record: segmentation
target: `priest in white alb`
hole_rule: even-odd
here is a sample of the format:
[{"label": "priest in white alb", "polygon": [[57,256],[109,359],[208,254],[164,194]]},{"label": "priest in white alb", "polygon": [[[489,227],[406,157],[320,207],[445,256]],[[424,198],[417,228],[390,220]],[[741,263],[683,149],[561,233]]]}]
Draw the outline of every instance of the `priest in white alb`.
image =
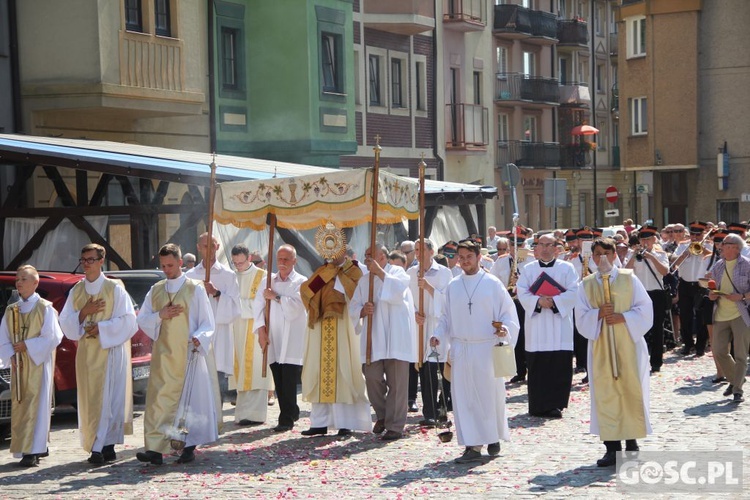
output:
[{"label": "priest in white alb", "polygon": [[482,461],[481,449],[485,444],[490,457],[500,454],[500,440],[508,441],[510,436],[507,418],[505,383],[504,378],[495,376],[493,358],[493,348],[500,341],[514,345],[520,328],[515,307],[506,288],[497,278],[481,269],[479,263],[480,246],[468,239],[458,244],[459,264],[464,272],[452,280],[446,289],[444,310],[429,342],[433,346],[450,343],[449,357],[452,368],[451,391],[458,443],[465,447],[463,454],[455,460],[458,464]]},{"label": "priest in white alb", "polygon": [[43,299],[35,292],[40,279],[35,268],[29,265],[18,267],[15,282],[20,301],[8,306],[0,324],[0,366],[11,367],[11,430],[10,451],[15,458],[22,458],[18,465],[25,467],[33,467],[39,463],[39,458],[47,456],[54,385],[54,354],[63,337],[58,322],[57,314],[51,302]]},{"label": "priest in white alb", "polygon": [[160,266],[167,278],[155,284],[148,293],[138,316],[138,325],[153,341],[151,366],[143,424],[144,428],[145,451],[136,453],[139,461],[159,465],[163,463],[163,454],[173,450],[182,451],[177,463],[194,462],[196,446],[211,443],[218,439],[219,421],[221,417],[216,407],[215,384],[216,375],[208,361],[213,354],[210,348],[214,325],[211,307],[202,282],[188,278],[181,270],[182,262],[180,248],[174,244],[166,244],[159,251]]},{"label": "priest in white alb", "polygon": [[525,311],[525,344],[528,373],[528,402],[530,415],[551,418],[562,418],[562,412],[568,405],[573,373],[572,363],[573,349],[573,315],[579,282],[578,274],[572,264],[556,258],[556,239],[552,233],[541,235],[535,250],[538,259],[525,266],[517,284],[517,296]]},{"label": "priest in white alb", "polygon": [[[307,316],[300,294],[300,288],[307,278],[294,270],[297,258],[296,250],[293,246],[286,244],[278,248],[276,255],[276,267],[279,272],[271,274],[271,288],[263,288],[262,293],[256,294],[253,305],[254,316],[254,327],[258,338],[260,350],[266,346],[269,366],[272,373],[280,412],[277,426],[272,429],[276,432],[286,432],[292,430],[301,413],[297,401],[297,387],[300,377],[306,339],[306,330]],[[267,304],[270,304],[269,326],[265,316]]]},{"label": "priest in white alb", "polygon": [[132,299],[119,280],[112,280],[104,276],[102,269],[106,253],[103,246],[90,243],[82,248],[80,261],[86,277],[75,285],[70,292],[60,317],[60,325],[66,337],[78,342],[76,357],[76,374],[79,427],[82,447],[91,454],[88,461],[96,466],[116,459],[115,444],[124,444],[124,434],[132,434],[133,417],[132,404],[131,338],[138,331]]},{"label": "priest in white alb", "polygon": [[[635,451],[639,449],[636,439],[644,437],[652,431],[649,418],[650,368],[648,349],[644,337],[654,321],[650,296],[632,270],[615,267],[616,253],[615,241],[609,238],[595,240],[592,247],[592,258],[598,262],[598,272],[585,278],[578,291],[575,312],[578,329],[582,336],[588,339],[588,367],[591,405],[590,432],[599,435],[606,448],[605,456],[596,462],[599,467],[615,466],[617,452],[622,450],[622,440],[626,440],[626,451]],[[605,295],[603,277],[608,278],[610,293],[609,301]]]}]

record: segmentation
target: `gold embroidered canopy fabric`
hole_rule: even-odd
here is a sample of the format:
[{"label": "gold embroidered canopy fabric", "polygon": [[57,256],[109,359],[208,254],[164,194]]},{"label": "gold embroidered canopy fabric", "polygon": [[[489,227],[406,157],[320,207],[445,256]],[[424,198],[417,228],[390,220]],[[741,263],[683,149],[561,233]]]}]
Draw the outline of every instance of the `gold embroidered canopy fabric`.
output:
[{"label": "gold embroidered canopy fabric", "polygon": [[[330,220],[340,227],[350,227],[370,222],[372,214],[371,194],[375,169],[367,168],[301,176],[248,181],[226,182],[219,184],[216,189],[215,208],[215,218],[218,223],[260,230],[267,226],[267,214],[276,214],[277,226],[292,229],[310,229],[321,225]],[[404,178],[388,172],[380,171],[378,185],[378,224],[400,223],[404,218],[415,219],[419,216],[418,201],[419,183],[414,179]]]}]

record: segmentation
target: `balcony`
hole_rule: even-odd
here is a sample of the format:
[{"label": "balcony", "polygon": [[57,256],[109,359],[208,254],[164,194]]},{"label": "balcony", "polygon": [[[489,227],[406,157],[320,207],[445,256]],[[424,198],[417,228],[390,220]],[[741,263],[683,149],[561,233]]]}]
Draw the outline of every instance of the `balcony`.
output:
[{"label": "balcony", "polygon": [[559,41],[558,50],[565,48],[576,49],[583,49],[588,47],[589,38],[588,31],[588,27],[586,22],[574,19],[572,20],[557,20],[557,37]]},{"label": "balcony", "polygon": [[590,166],[594,152],[578,143],[560,145],[559,150],[560,151],[559,166],[562,168],[578,169]]},{"label": "balcony", "polygon": [[486,26],[486,15],[487,7],[486,0],[444,0],[444,11],[443,20],[445,29],[463,32],[471,32],[482,31]]},{"label": "balcony", "polygon": [[538,77],[517,73],[498,73],[496,78],[495,99],[498,104],[504,103],[513,104],[536,104],[543,108],[552,105],[558,105],[560,101],[560,89],[557,79],[542,77]]},{"label": "balcony", "polygon": [[435,26],[434,0],[362,0],[362,19],[365,27],[397,34],[411,36],[432,30]]},{"label": "balcony", "polygon": [[549,143],[518,141],[498,141],[497,146],[497,167],[503,167],[508,163],[513,163],[519,167],[541,168],[552,167],[560,167],[560,145],[557,143]]},{"label": "balcony", "polygon": [[459,103],[446,105],[445,113],[446,135],[446,150],[475,151],[485,151],[489,142],[488,109],[479,105]]},{"label": "balcony", "polygon": [[547,12],[532,10],[513,4],[495,5],[494,16],[493,33],[500,39],[524,39],[528,43],[533,43],[541,45],[551,45],[557,43],[557,18],[552,14]]},{"label": "balcony", "polygon": [[589,107],[591,103],[590,90],[589,92],[588,84],[584,83],[570,83],[568,84],[560,85],[560,104],[575,107]]},{"label": "balcony", "polygon": [[618,41],[619,37],[617,32],[609,33],[609,52],[611,57],[617,58],[619,51]]}]

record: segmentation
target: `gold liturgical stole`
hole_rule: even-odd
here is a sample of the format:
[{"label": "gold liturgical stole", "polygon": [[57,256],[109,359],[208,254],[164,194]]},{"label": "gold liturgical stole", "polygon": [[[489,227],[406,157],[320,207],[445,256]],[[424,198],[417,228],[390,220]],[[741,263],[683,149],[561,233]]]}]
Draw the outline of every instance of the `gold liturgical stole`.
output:
[{"label": "gold liturgical stole", "polygon": [[[253,359],[256,342],[254,331],[254,319],[250,317],[247,321],[246,336],[244,344],[244,352],[235,351],[234,362],[234,371],[238,391],[249,391],[252,389],[253,373]],[[246,297],[250,299],[254,299],[266,273],[262,269],[257,269],[250,283]],[[242,355],[243,365],[244,370],[240,374],[240,355]]]},{"label": "gold liturgical stole", "polygon": [[[636,346],[629,333],[625,323],[613,325],[619,376],[617,380],[613,377],[609,333],[609,326],[602,320],[602,329],[598,338],[593,344],[592,352],[594,395],[601,440],[606,441],[614,441],[643,438],[647,435],[642,390],[638,367]],[[616,279],[611,285],[611,297],[615,313],[622,313],[630,309],[633,295],[632,270],[620,269]],[[603,287],[596,279],[596,275],[590,275],[582,281],[589,302],[594,308],[598,308],[605,303]]]},{"label": "gold liturgical stole", "polygon": [[[82,436],[82,446],[85,451],[91,452],[96,436],[102,409],[104,386],[108,364],[109,350],[102,348],[99,336],[90,338],[85,335],[78,342],[76,358],[76,376],[78,396],[78,411],[79,425]],[[98,294],[93,296],[86,292],[84,279],[73,287],[73,303],[75,311],[80,311],[89,299],[103,299],[105,303],[104,311],[88,316],[84,319],[84,325],[111,319],[114,307],[116,286],[123,286],[121,282],[106,278]],[[128,378],[127,382],[125,412],[125,434],[132,434],[132,379]],[[131,350],[129,340],[123,346],[128,359],[129,366]],[[128,369],[129,376],[132,370]]]},{"label": "gold liturgical stole", "polygon": [[190,336],[188,312],[191,305],[197,282],[188,278],[174,295],[166,292],[166,279],[154,285],[151,295],[152,309],[155,313],[169,304],[183,306],[183,314],[167,320],[162,320],[158,338],[153,344],[152,351],[151,366],[144,419],[144,434],[146,450],[164,453],[171,453],[170,438],[170,430],[174,429],[179,403],[185,379],[188,355],[188,347]]},{"label": "gold liturgical stole", "polygon": [[338,332],[338,319],[334,316],[323,318],[321,326],[320,372],[320,386],[319,403],[336,403],[337,362],[338,350],[337,352],[338,342],[337,334]]},{"label": "gold liturgical stole", "polygon": [[[35,365],[26,351],[14,355],[19,370],[12,372],[18,376],[11,379],[12,408],[11,421],[11,434],[10,453],[30,454],[32,449],[36,422],[40,403],[50,405],[52,401],[41,401],[41,391],[44,374],[44,364]],[[11,305],[6,309],[13,324],[8,326],[14,343],[40,336],[43,324],[45,308],[51,306],[50,302],[40,298],[29,313],[24,314],[19,311],[18,304]],[[16,400],[16,387],[20,383],[21,402]]]}]

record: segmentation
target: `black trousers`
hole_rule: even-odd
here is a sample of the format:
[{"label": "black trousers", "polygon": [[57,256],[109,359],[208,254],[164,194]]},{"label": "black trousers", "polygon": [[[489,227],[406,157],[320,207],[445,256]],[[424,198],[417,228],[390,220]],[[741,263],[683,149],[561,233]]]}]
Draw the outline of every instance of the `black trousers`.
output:
[{"label": "black trousers", "polygon": [[667,293],[663,290],[659,289],[657,290],[649,290],[647,292],[652,301],[653,309],[653,324],[651,328],[645,336],[647,343],[650,356],[651,369],[660,369],[663,363],[664,323],[666,315],[667,303]]},{"label": "black trousers", "polygon": [[301,366],[290,364],[271,363],[270,366],[274,381],[276,395],[280,410],[278,425],[293,426],[295,422],[299,419],[300,410],[297,401],[297,386],[300,380]]},{"label": "black trousers", "polygon": [[528,399],[529,413],[533,416],[540,416],[552,410],[562,410],[568,407],[573,374],[572,363],[573,351],[544,351],[530,352],[526,351],[526,357],[528,364]]},{"label": "black trousers", "polygon": [[587,360],[588,340],[581,335],[578,331],[574,321],[574,345],[575,365],[577,369],[587,370]]},{"label": "black trousers", "polygon": [[408,396],[408,402],[415,402],[417,398],[418,390],[419,377],[420,373],[416,368],[416,363],[409,363],[409,373]]},{"label": "black trousers", "polygon": [[680,332],[682,342],[686,348],[690,348],[695,347],[697,352],[705,352],[708,334],[704,323],[700,317],[700,312],[704,295],[702,289],[697,282],[688,282],[680,279],[678,285],[678,301],[680,313],[680,321],[681,325]]},{"label": "black trousers", "polygon": [[526,377],[527,373],[526,355],[525,346],[525,311],[518,299],[514,297],[513,300],[516,308],[520,326],[518,340],[514,350],[517,369],[517,376],[522,377]]},{"label": "black trousers", "polygon": [[[419,373],[421,384],[422,403],[423,405],[422,412],[425,419],[436,419],[441,405],[438,396],[438,370],[439,368],[441,376],[444,372],[444,363],[425,362],[422,366]],[[450,409],[452,407],[450,395],[450,382],[443,377],[443,391],[440,397],[445,400],[446,407]]]}]

